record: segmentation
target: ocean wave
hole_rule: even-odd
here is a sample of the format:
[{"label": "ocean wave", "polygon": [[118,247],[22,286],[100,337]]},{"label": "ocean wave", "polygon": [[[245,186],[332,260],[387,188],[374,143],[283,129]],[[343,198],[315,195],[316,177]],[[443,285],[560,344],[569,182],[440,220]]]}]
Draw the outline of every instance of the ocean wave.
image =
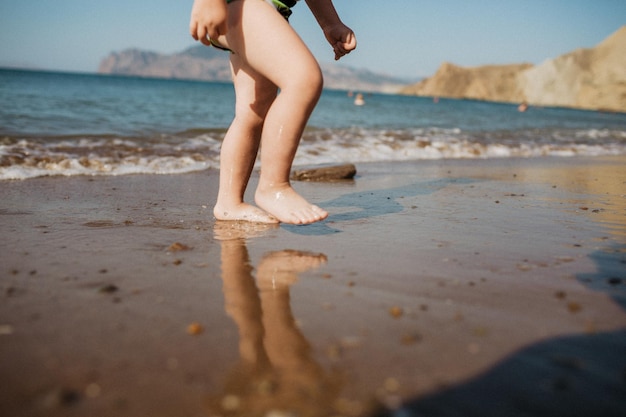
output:
[{"label": "ocean wave", "polygon": [[[355,127],[339,129],[310,128],[305,131],[293,165],[309,165],[333,163],[449,159],[474,159],[557,156],[561,157],[619,155],[626,155],[626,132],[620,130],[600,129],[526,129],[478,132],[439,128],[381,129]],[[159,174],[176,174],[219,167],[219,153],[224,131],[195,129],[172,135],[160,135],[145,137],[83,136],[21,138],[6,137],[0,140],[0,180],[24,179],[42,176]]]},{"label": "ocean wave", "polygon": [[203,133],[202,135],[181,140],[163,140],[157,141],[153,138],[63,138],[27,139],[13,140],[6,137],[0,144],[0,180],[23,179],[45,176],[107,175],[152,174],[172,174],[189,172],[217,167],[220,141]]},{"label": "ocean wave", "polygon": [[492,132],[464,132],[459,129],[441,129],[437,128],[396,130],[355,129],[331,130],[305,134],[295,162],[299,164],[307,164],[341,162],[365,162],[405,160],[460,159],[471,159],[558,156],[597,156],[626,154],[626,132],[591,129],[583,131],[543,130],[498,131]]}]

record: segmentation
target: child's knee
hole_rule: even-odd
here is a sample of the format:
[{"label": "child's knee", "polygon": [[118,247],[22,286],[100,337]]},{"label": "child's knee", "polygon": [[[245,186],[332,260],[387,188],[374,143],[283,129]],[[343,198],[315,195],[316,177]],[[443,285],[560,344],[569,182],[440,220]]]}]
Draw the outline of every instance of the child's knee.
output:
[{"label": "child's knee", "polygon": [[308,81],[316,95],[318,96],[321,94],[323,87],[323,75],[319,66],[314,73],[312,73]]},{"label": "child's knee", "polygon": [[305,69],[307,70],[297,72],[293,77],[291,84],[287,88],[291,88],[296,93],[308,99],[319,97],[323,88],[323,77],[320,69],[316,64],[316,66]]},{"label": "child's knee", "polygon": [[317,90],[321,90],[323,86],[323,75],[321,70],[319,66],[315,65],[316,66],[309,69],[307,77],[307,82],[311,84],[313,88]]}]

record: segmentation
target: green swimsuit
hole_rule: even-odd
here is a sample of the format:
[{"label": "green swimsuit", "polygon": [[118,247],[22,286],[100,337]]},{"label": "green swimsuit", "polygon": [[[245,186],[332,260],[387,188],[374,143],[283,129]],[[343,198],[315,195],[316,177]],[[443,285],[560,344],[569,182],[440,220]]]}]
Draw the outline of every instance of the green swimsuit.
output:
[{"label": "green swimsuit", "polygon": [[295,6],[298,0],[265,0],[269,3],[274,6],[277,10],[284,18],[288,20],[292,12],[291,8]]},{"label": "green swimsuit", "polygon": [[[265,0],[270,4],[275,7],[280,14],[287,20],[292,13],[291,8],[295,6],[298,0]],[[227,3],[230,3],[236,0],[226,0]]]}]

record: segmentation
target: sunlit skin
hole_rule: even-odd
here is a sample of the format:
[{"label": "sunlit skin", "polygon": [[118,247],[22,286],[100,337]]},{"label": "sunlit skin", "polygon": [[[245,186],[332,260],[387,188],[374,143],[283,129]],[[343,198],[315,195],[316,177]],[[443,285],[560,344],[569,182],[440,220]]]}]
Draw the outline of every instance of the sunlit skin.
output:
[{"label": "sunlit skin", "polygon": [[[267,2],[260,0],[237,0],[228,4],[223,0],[195,0],[191,14],[190,29],[192,37],[206,45],[211,45],[211,41],[231,50],[230,59],[236,99],[235,117],[223,141],[220,157],[220,184],[213,215],[218,219],[270,223],[310,224],[325,219],[328,215],[327,211],[310,203],[293,189],[289,179],[292,164],[305,126],[321,94],[323,83],[321,71],[317,62],[309,50],[286,20]],[[356,39],[352,30],[341,22],[331,0],[308,0],[307,3],[333,49],[336,61],[356,48]],[[255,194],[255,201],[258,207],[244,201],[244,194],[260,148],[261,172]]]}]

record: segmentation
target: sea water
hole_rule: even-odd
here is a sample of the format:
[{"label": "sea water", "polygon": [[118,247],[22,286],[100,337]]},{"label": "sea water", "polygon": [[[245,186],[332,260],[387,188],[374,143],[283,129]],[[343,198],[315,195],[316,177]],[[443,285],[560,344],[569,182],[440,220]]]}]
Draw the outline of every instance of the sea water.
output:
[{"label": "sea water", "polygon": [[[0,70],[0,180],[19,179],[51,175],[121,175],[137,173],[167,174],[180,173],[219,167],[219,153],[221,142],[234,114],[234,93],[232,84],[100,75],[11,70]],[[294,164],[303,165],[332,163],[457,158],[504,158],[517,157],[626,155],[626,114],[555,108],[530,107],[526,112],[518,112],[516,104],[501,104],[467,100],[434,99],[396,95],[364,94],[365,105],[354,106],[354,92],[325,90],[305,130]]]}]

